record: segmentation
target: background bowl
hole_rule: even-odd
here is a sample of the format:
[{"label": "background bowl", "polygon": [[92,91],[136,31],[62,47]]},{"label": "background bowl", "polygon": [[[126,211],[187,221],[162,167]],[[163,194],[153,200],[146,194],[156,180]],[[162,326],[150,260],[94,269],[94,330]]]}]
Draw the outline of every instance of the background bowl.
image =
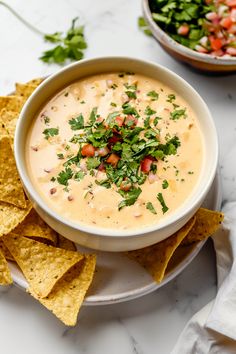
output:
[{"label": "background bowl", "polygon": [[[153,63],[126,57],[105,57],[85,60],[69,65],[47,79],[39,86],[28,100],[21,113],[17,124],[14,149],[17,167],[26,192],[34,207],[41,217],[54,229],[66,237],[83,246],[99,250],[110,251],[124,251],[141,248],[158,242],[168,237],[184,225],[201,205],[212,184],[216,171],[218,159],[218,141],[215,127],[207,106],[195,90],[184,80],[169,70]],[[157,224],[138,229],[128,230],[105,229],[73,222],[67,220],[51,209],[48,206],[35,189],[29,177],[26,161],[25,150],[27,135],[32,122],[43,105],[59,91],[76,80],[91,75],[112,71],[116,72],[131,71],[151,77],[165,83],[185,99],[190,105],[198,118],[203,137],[204,151],[203,165],[198,182],[189,198],[175,211]]]},{"label": "background bowl", "polygon": [[149,0],[143,0],[142,5],[143,11],[143,15],[154,37],[160,44],[166,52],[176,59],[202,71],[219,73],[236,72],[236,57],[228,58],[210,56],[209,54],[199,53],[182,45],[174,40],[165,32],[161,28],[153,19],[149,5]]}]

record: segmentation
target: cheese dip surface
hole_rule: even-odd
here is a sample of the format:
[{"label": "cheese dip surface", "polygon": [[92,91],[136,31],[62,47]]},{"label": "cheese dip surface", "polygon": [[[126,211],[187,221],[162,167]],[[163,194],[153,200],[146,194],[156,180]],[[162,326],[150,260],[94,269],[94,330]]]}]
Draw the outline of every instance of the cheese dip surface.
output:
[{"label": "cheese dip surface", "polygon": [[26,147],[27,167],[34,187],[49,207],[68,220],[93,226],[118,229],[135,229],[155,224],[177,209],[190,195],[198,182],[204,156],[202,137],[197,119],[192,109],[185,100],[164,84],[146,76],[130,73],[105,73],[81,79],[62,90],[45,105],[34,121],[28,135]]}]

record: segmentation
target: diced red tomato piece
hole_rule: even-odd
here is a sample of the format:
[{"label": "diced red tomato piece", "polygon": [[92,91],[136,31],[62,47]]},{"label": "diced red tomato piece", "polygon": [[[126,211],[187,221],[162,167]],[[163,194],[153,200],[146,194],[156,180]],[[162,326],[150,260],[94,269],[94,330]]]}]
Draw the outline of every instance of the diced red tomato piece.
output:
[{"label": "diced red tomato piece", "polygon": [[138,119],[132,115],[127,115],[126,119],[125,120],[125,124],[129,126],[130,128],[134,128],[137,124],[138,123]]},{"label": "diced red tomato piece", "polygon": [[226,0],[226,5],[228,5],[230,7],[236,7],[236,0]]},{"label": "diced red tomato piece", "polygon": [[111,145],[116,143],[122,140],[121,136],[117,134],[113,134],[113,136],[112,137],[108,139],[109,144]]},{"label": "diced red tomato piece", "polygon": [[155,159],[150,156],[148,156],[144,158],[141,162],[141,171],[145,173],[149,173],[151,168],[151,166],[154,160]]},{"label": "diced red tomato piece", "polygon": [[102,172],[106,170],[104,163],[103,162],[99,165],[98,170],[98,171]]},{"label": "diced red tomato piece", "polygon": [[216,51],[217,50],[221,49],[223,45],[223,43],[222,39],[218,38],[215,38],[211,36],[209,38],[212,50]]},{"label": "diced red tomato piece", "polygon": [[83,146],[81,152],[82,156],[89,157],[93,157],[95,154],[95,149],[92,144],[87,144]]},{"label": "diced red tomato piece", "polygon": [[108,159],[106,161],[107,163],[113,165],[111,166],[116,167],[120,159],[121,158],[117,155],[113,153],[108,157]]},{"label": "diced red tomato piece", "polygon": [[189,27],[186,23],[186,25],[181,25],[178,29],[177,31],[179,35],[181,35],[186,36],[189,32]]},{"label": "diced red tomato piece", "polygon": [[228,29],[230,28],[233,23],[231,17],[227,17],[223,18],[220,22],[220,24],[223,28]]},{"label": "diced red tomato piece", "polygon": [[124,180],[124,182],[123,180],[120,186],[120,189],[124,191],[129,191],[131,187],[131,183]]},{"label": "diced red tomato piece", "polygon": [[118,116],[116,117],[115,118],[115,123],[120,127],[123,125],[124,121],[124,117]]}]

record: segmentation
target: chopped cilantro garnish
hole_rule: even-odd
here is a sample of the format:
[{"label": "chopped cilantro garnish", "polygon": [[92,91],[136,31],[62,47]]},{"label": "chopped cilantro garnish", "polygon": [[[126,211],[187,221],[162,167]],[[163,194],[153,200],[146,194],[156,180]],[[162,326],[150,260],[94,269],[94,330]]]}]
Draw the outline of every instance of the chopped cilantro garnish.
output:
[{"label": "chopped cilantro garnish", "polygon": [[51,137],[55,136],[59,134],[59,128],[48,128],[44,130],[43,133],[45,135],[45,139],[49,139],[49,137]]},{"label": "chopped cilantro garnish", "polygon": [[156,111],[151,109],[150,106],[147,106],[144,113],[149,116],[150,116],[156,113]]},{"label": "chopped cilantro garnish", "polygon": [[99,158],[93,157],[88,157],[87,162],[86,160],[86,165],[88,169],[89,170],[97,168],[100,164],[101,163]]},{"label": "chopped cilantro garnish", "polygon": [[47,126],[49,124],[50,120],[51,119],[47,116],[44,116],[44,122]]},{"label": "chopped cilantro garnish", "polygon": [[55,176],[54,178],[53,176],[50,180],[50,181],[55,182],[56,180]]},{"label": "chopped cilantro garnish", "polygon": [[117,104],[113,102],[111,102],[110,105],[114,107],[117,107]]},{"label": "chopped cilantro garnish", "polygon": [[151,202],[147,202],[146,206],[146,210],[147,208],[151,213],[156,214],[157,214],[157,213],[152,203]]},{"label": "chopped cilantro garnish", "polygon": [[125,199],[120,202],[118,206],[118,210],[120,210],[126,206],[130,206],[134,204],[138,198],[142,191],[140,187],[137,188],[133,187],[132,189],[127,192],[126,192],[119,190],[119,192]]},{"label": "chopped cilantro garnish", "polygon": [[57,153],[58,160],[59,159],[64,159],[64,154],[62,153]]},{"label": "chopped cilantro garnish", "polygon": [[137,98],[136,93],[135,91],[125,91],[125,93],[128,97],[132,99],[136,99]]},{"label": "chopped cilantro garnish", "polygon": [[97,107],[94,107],[91,112],[90,114],[89,121],[92,125],[95,123],[97,114]]},{"label": "chopped cilantro garnish", "polygon": [[111,182],[110,184],[109,179],[105,179],[100,181],[96,180],[95,181],[96,184],[106,188],[108,189],[111,188]]},{"label": "chopped cilantro garnish", "polygon": [[79,181],[83,179],[85,175],[83,171],[79,171],[74,174],[74,179],[77,181]]},{"label": "chopped cilantro garnish", "polygon": [[157,196],[157,198],[161,205],[162,206],[162,210],[163,214],[167,212],[169,209],[166,205],[163,197],[162,193],[158,193]]},{"label": "chopped cilantro garnish", "polygon": [[170,113],[170,119],[175,120],[182,118],[180,117],[186,118],[186,109],[175,109],[174,111]]},{"label": "chopped cilantro garnish", "polygon": [[71,168],[70,167],[66,167],[64,171],[63,169],[59,174],[57,178],[58,183],[63,185],[68,186],[68,182],[73,176],[73,172]]},{"label": "chopped cilantro garnish", "polygon": [[127,83],[125,83],[124,86],[125,86],[127,90],[131,90],[136,91],[137,89],[137,84],[134,84],[130,85]]},{"label": "chopped cilantro garnish", "polygon": [[176,98],[177,97],[173,94],[169,94],[168,97],[169,98],[165,101],[172,103]]},{"label": "chopped cilantro garnish", "polygon": [[149,36],[152,36],[152,33],[149,28],[144,18],[145,17],[139,17],[138,20],[138,27],[142,30],[143,30],[144,33]]},{"label": "chopped cilantro garnish", "polygon": [[162,184],[162,188],[165,189],[167,189],[169,185],[168,181],[166,180],[164,180]]},{"label": "chopped cilantro garnish", "polygon": [[126,104],[125,102],[122,106],[124,115],[125,114],[128,115],[133,115],[137,117],[139,117],[139,115],[136,109],[130,105],[130,104],[126,102]]},{"label": "chopped cilantro garnish", "polygon": [[162,120],[162,118],[157,116],[157,117],[154,118],[153,124],[156,126],[158,123],[161,118]]},{"label": "chopped cilantro garnish", "polygon": [[82,114],[80,114],[80,115],[76,117],[71,119],[70,121],[69,119],[69,123],[70,125],[72,130],[76,130],[83,129],[84,127],[84,118]]},{"label": "chopped cilantro garnish", "polygon": [[147,96],[148,96],[152,98],[152,101],[157,100],[159,98],[159,94],[155,91],[153,90],[149,92],[148,91]]}]

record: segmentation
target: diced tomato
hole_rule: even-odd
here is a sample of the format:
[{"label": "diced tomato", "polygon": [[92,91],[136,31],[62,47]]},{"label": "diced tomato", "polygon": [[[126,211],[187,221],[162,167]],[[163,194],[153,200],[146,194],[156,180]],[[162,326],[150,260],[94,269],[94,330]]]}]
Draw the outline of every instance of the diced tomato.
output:
[{"label": "diced tomato", "polygon": [[122,140],[122,137],[121,136],[117,134],[113,134],[113,136],[112,137],[108,139],[109,144],[112,145]]},{"label": "diced tomato", "polygon": [[99,165],[98,170],[98,171],[102,172],[106,170],[104,163],[103,162]]},{"label": "diced tomato", "polygon": [[132,115],[127,115],[126,119],[125,120],[125,124],[129,126],[130,128],[134,128],[137,124],[138,123],[138,119]]},{"label": "diced tomato", "polygon": [[181,35],[186,36],[189,32],[189,27],[186,23],[186,25],[181,25],[178,29],[177,31],[179,35]]},{"label": "diced tomato", "polygon": [[154,160],[155,159],[150,156],[148,156],[144,158],[141,162],[141,171],[145,173],[149,173],[151,168],[151,166]]},{"label": "diced tomato", "polygon": [[124,191],[129,191],[131,187],[131,183],[126,181],[122,181],[121,186],[120,184],[120,189]]},{"label": "diced tomato", "polygon": [[223,18],[220,22],[220,24],[223,28],[228,29],[230,28],[233,23],[231,18],[230,17],[227,17]]},{"label": "diced tomato", "polygon": [[226,0],[226,5],[228,5],[230,7],[236,7],[236,0]]},{"label": "diced tomato", "polygon": [[115,122],[120,128],[122,126],[124,122],[124,118],[120,116],[116,116],[118,117],[115,117]]},{"label": "diced tomato", "polygon": [[108,157],[108,159],[106,161],[107,163],[113,165],[111,166],[116,167],[120,159],[121,158],[117,155],[113,153]]},{"label": "diced tomato", "polygon": [[87,144],[83,146],[81,152],[82,156],[89,157],[93,157],[95,154],[95,149],[92,144]]},{"label": "diced tomato", "polygon": [[216,51],[222,48],[223,44],[223,43],[222,39],[218,38],[215,38],[211,36],[209,38],[212,50]]}]

